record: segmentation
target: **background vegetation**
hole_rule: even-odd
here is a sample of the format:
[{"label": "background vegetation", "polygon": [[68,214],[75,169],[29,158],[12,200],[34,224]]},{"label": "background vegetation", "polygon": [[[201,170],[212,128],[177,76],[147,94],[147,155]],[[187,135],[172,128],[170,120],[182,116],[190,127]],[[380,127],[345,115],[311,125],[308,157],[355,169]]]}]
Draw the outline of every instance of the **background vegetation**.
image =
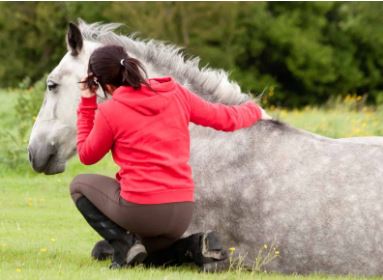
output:
[{"label": "background vegetation", "polygon": [[65,52],[64,35],[68,22],[80,17],[88,21],[121,22],[127,25],[120,32],[139,32],[141,37],[170,41],[186,48],[187,54],[200,56],[203,64],[226,69],[245,91],[260,93],[265,89],[273,90],[274,94],[270,99],[270,104],[286,107],[297,107],[324,103],[331,97],[350,94],[367,95],[369,103],[383,103],[383,82],[381,78],[383,69],[383,4],[368,2],[314,2],[304,3],[268,2],[213,2],[57,2],[53,3],[41,2],[1,2],[0,7],[0,87],[15,86],[27,76],[34,82],[39,79],[55,65]]}]

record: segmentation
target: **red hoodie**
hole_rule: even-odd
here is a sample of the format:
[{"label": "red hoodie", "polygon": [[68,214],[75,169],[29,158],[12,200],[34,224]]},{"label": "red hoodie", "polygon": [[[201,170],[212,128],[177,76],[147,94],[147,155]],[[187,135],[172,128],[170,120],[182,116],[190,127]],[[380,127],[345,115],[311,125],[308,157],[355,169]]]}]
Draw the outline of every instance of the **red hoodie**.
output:
[{"label": "red hoodie", "polygon": [[80,160],[83,164],[90,165],[99,161],[111,149],[113,158],[120,169],[116,175],[121,187],[120,195],[127,201],[140,204],[155,204],[188,201],[193,201],[194,186],[192,178],[191,168],[188,163],[190,151],[190,139],[188,126],[189,122],[225,131],[232,131],[250,126],[261,118],[260,108],[253,101],[248,101],[240,105],[229,106],[215,103],[210,103],[178,84],[171,77],[166,77],[147,80],[154,91],[143,85],[139,91],[127,86],[120,87],[115,90],[111,99],[100,104],[96,103],[96,96],[88,98],[82,96],[77,112],[77,149]]}]

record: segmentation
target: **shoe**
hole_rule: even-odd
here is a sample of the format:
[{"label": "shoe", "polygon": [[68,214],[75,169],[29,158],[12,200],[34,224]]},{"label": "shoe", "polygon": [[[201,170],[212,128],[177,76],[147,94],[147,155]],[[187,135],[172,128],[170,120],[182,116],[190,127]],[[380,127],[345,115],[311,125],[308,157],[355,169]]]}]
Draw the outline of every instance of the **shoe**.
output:
[{"label": "shoe", "polygon": [[[136,242],[129,250],[126,259],[126,265],[129,266],[133,266],[139,264],[143,262],[147,256],[146,248],[139,242]],[[96,260],[101,261],[105,260],[109,258],[112,258],[114,251],[113,247],[105,240],[101,240],[97,242],[92,250],[91,254],[92,258]]]},{"label": "shoe", "polygon": [[99,240],[94,246],[94,247],[91,252],[91,257],[96,260],[101,261],[105,260],[109,258],[112,258],[114,251],[113,247],[105,240]]},{"label": "shoe", "polygon": [[139,243],[136,243],[130,248],[127,255],[126,260],[127,265],[132,266],[143,263],[147,256],[148,255],[146,249],[143,244]]},{"label": "shoe", "polygon": [[[129,233],[124,229],[109,219],[99,210],[84,196],[81,196],[76,202],[76,206],[91,227],[104,238],[113,250],[112,257],[112,263],[110,266],[111,269],[121,268],[130,265],[134,262],[136,264],[140,261],[142,262],[146,255],[147,254],[145,248],[140,242],[140,240],[133,234]],[[139,251],[136,247],[133,252],[129,253],[131,248],[138,244],[141,244],[140,249]],[[104,243],[100,243],[97,248],[107,245]],[[104,255],[108,256],[108,254],[98,254],[98,257],[103,257]],[[127,262],[128,258],[129,254],[129,262]]]}]

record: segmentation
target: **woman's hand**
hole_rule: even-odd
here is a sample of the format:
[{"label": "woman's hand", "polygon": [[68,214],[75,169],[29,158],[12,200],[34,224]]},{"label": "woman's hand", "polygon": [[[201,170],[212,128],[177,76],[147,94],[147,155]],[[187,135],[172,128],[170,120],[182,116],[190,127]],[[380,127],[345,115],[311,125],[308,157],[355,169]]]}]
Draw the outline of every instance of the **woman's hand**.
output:
[{"label": "woman's hand", "polygon": [[86,81],[87,80],[87,76],[83,78],[80,83],[81,96],[87,98],[93,97],[96,93],[97,88],[93,88],[93,89],[89,87]]}]

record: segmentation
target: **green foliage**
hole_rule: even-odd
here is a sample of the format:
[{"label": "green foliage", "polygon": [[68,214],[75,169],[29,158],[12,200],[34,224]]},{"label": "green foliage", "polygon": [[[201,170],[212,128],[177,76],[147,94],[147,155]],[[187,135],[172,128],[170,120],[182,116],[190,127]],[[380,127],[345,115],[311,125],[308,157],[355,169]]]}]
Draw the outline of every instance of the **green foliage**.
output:
[{"label": "green foliage", "polygon": [[17,98],[13,110],[8,110],[8,114],[12,114],[13,120],[11,124],[0,131],[0,141],[2,148],[0,151],[0,164],[3,168],[23,170],[30,169],[29,167],[27,149],[28,138],[35,119],[42,102],[43,93],[45,88],[45,78],[35,83],[32,87],[30,84],[30,80],[26,79],[20,84],[18,89],[14,90],[18,93],[12,93],[15,95],[17,94]]},{"label": "green foliage", "polygon": [[140,37],[164,40],[185,47],[187,54],[200,56],[203,64],[225,69],[231,73],[231,77],[239,82],[243,89],[257,94],[265,90],[273,89],[273,94],[268,103],[280,106],[299,107],[312,104],[324,104],[330,97],[354,94],[361,96],[367,95],[370,103],[381,103],[383,99],[383,34],[382,23],[383,4],[368,2],[298,2],[294,3],[278,2],[214,2],[27,2],[1,2],[0,7],[0,60],[0,87],[14,86],[26,76],[35,81],[52,69],[65,52],[64,36],[68,22],[80,17],[88,21],[120,22],[126,24],[120,31],[124,33],[138,32]]},{"label": "green foliage", "polygon": [[[357,93],[358,95],[369,94],[372,101],[376,101],[377,93],[383,85],[378,79],[372,81],[371,70],[377,77],[382,74],[382,67],[375,67],[374,62],[365,67],[367,57],[376,63],[381,50],[374,49],[382,45],[381,41],[373,40],[375,30],[380,34],[382,20],[377,16],[372,16],[383,9],[382,4],[360,3],[306,3],[268,3],[262,6],[256,5],[249,5],[248,9],[243,11],[242,20],[245,24],[247,31],[239,36],[245,49],[237,62],[240,71],[236,78],[241,81],[242,72],[255,73],[252,89],[259,92],[265,87],[273,85],[276,89],[273,98],[269,103],[284,106],[299,106],[318,103],[324,103],[330,96]],[[356,24],[354,14],[357,14],[360,24]],[[362,35],[368,39],[362,40]],[[370,32],[366,32],[366,25]]]}]

